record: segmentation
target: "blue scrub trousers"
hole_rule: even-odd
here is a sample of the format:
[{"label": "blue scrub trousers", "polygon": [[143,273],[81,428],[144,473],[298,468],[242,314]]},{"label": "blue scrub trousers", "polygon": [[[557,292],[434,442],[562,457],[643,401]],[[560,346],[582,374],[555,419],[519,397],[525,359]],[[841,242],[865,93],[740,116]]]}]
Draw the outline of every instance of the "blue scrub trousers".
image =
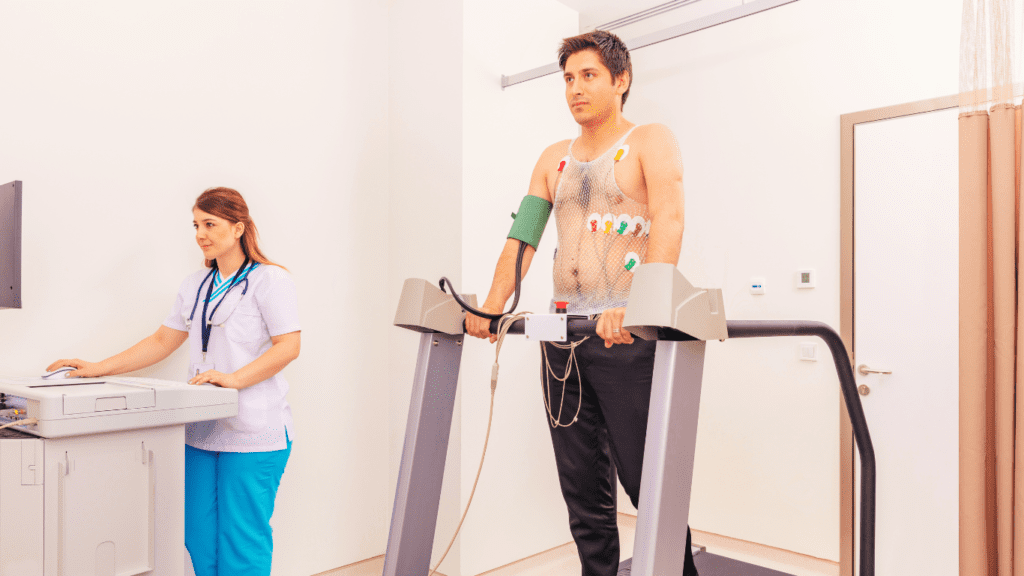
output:
[{"label": "blue scrub trousers", "polygon": [[192,560],[196,576],[270,576],[273,544],[270,522],[279,484],[293,444],[288,440],[286,449],[276,451],[244,453],[207,451],[185,445],[185,543]]}]

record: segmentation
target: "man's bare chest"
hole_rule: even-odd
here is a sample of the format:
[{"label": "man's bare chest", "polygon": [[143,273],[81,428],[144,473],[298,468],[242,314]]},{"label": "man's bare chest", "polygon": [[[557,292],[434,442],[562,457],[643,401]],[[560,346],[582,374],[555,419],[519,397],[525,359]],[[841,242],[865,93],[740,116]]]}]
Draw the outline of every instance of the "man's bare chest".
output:
[{"label": "man's bare chest", "polygon": [[[615,185],[625,196],[634,201],[643,204],[647,204],[647,188],[640,162],[634,157],[627,157],[613,163],[611,167]],[[579,171],[565,170],[565,166],[556,166],[550,172],[548,177],[549,187],[548,191],[552,199],[556,198],[560,188],[566,188],[574,178],[579,179]]]}]

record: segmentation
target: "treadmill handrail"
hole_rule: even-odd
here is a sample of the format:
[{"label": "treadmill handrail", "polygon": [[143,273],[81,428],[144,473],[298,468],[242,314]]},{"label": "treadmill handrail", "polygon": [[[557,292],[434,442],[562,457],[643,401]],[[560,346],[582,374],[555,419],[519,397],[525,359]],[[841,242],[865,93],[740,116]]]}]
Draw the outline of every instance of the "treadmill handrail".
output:
[{"label": "treadmill handrail", "polygon": [[[567,321],[567,337],[578,336],[597,336],[596,329],[598,321],[585,318],[579,318],[569,317]],[[689,341],[698,339],[671,328],[657,327],[657,340],[670,341]],[[509,334],[525,334],[525,320],[519,319],[514,321],[507,332]],[[492,320],[489,326],[491,334],[497,334],[499,329],[499,320]],[[465,331],[465,322],[462,327]],[[643,338],[634,334],[638,338]]]},{"label": "treadmill handrail", "polygon": [[[597,320],[592,320],[585,318],[576,318],[571,317],[567,319],[566,337],[577,336],[595,336],[596,332]],[[518,319],[513,321],[507,332],[509,334],[515,334],[520,335],[525,333],[525,319]],[[497,334],[499,329],[499,320],[491,320],[489,329],[492,334]],[[463,326],[465,329],[465,322]]]},{"label": "treadmill handrail", "polygon": [[875,545],[875,503],[876,473],[874,452],[865,417],[856,386],[851,362],[842,339],[830,325],[815,321],[750,321],[735,320],[727,322],[729,338],[777,337],[784,336],[817,336],[825,341],[831,351],[861,460],[861,464],[860,571],[861,576],[874,576]]}]

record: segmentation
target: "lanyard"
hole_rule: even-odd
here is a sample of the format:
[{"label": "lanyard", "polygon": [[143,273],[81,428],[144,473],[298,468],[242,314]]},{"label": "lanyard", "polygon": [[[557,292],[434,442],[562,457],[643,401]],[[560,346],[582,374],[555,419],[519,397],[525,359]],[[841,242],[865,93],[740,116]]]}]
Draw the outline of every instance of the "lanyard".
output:
[{"label": "lanyard", "polygon": [[[211,280],[204,303],[201,328],[202,336],[202,344],[203,360],[205,363],[208,350],[210,336],[212,332],[212,319],[217,310],[233,287],[239,283],[239,277],[249,264],[249,260],[247,257],[241,267],[235,272],[230,283],[222,296],[209,315],[210,320],[207,320],[207,311],[213,293],[214,282]],[[187,329],[190,329],[192,320],[198,305],[203,284],[218,270],[213,268],[200,285],[193,308],[192,312],[186,324]],[[243,296],[247,290],[249,280],[245,278],[246,286],[243,290]]]}]

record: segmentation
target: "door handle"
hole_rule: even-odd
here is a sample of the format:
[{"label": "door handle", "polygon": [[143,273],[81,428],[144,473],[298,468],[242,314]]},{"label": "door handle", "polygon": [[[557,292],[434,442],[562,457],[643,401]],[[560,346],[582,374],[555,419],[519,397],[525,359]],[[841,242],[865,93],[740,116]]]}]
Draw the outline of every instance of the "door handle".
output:
[{"label": "door handle", "polygon": [[867,375],[872,373],[881,374],[892,374],[892,370],[884,370],[872,369],[864,364],[860,364],[857,369],[858,372],[863,375]]}]

